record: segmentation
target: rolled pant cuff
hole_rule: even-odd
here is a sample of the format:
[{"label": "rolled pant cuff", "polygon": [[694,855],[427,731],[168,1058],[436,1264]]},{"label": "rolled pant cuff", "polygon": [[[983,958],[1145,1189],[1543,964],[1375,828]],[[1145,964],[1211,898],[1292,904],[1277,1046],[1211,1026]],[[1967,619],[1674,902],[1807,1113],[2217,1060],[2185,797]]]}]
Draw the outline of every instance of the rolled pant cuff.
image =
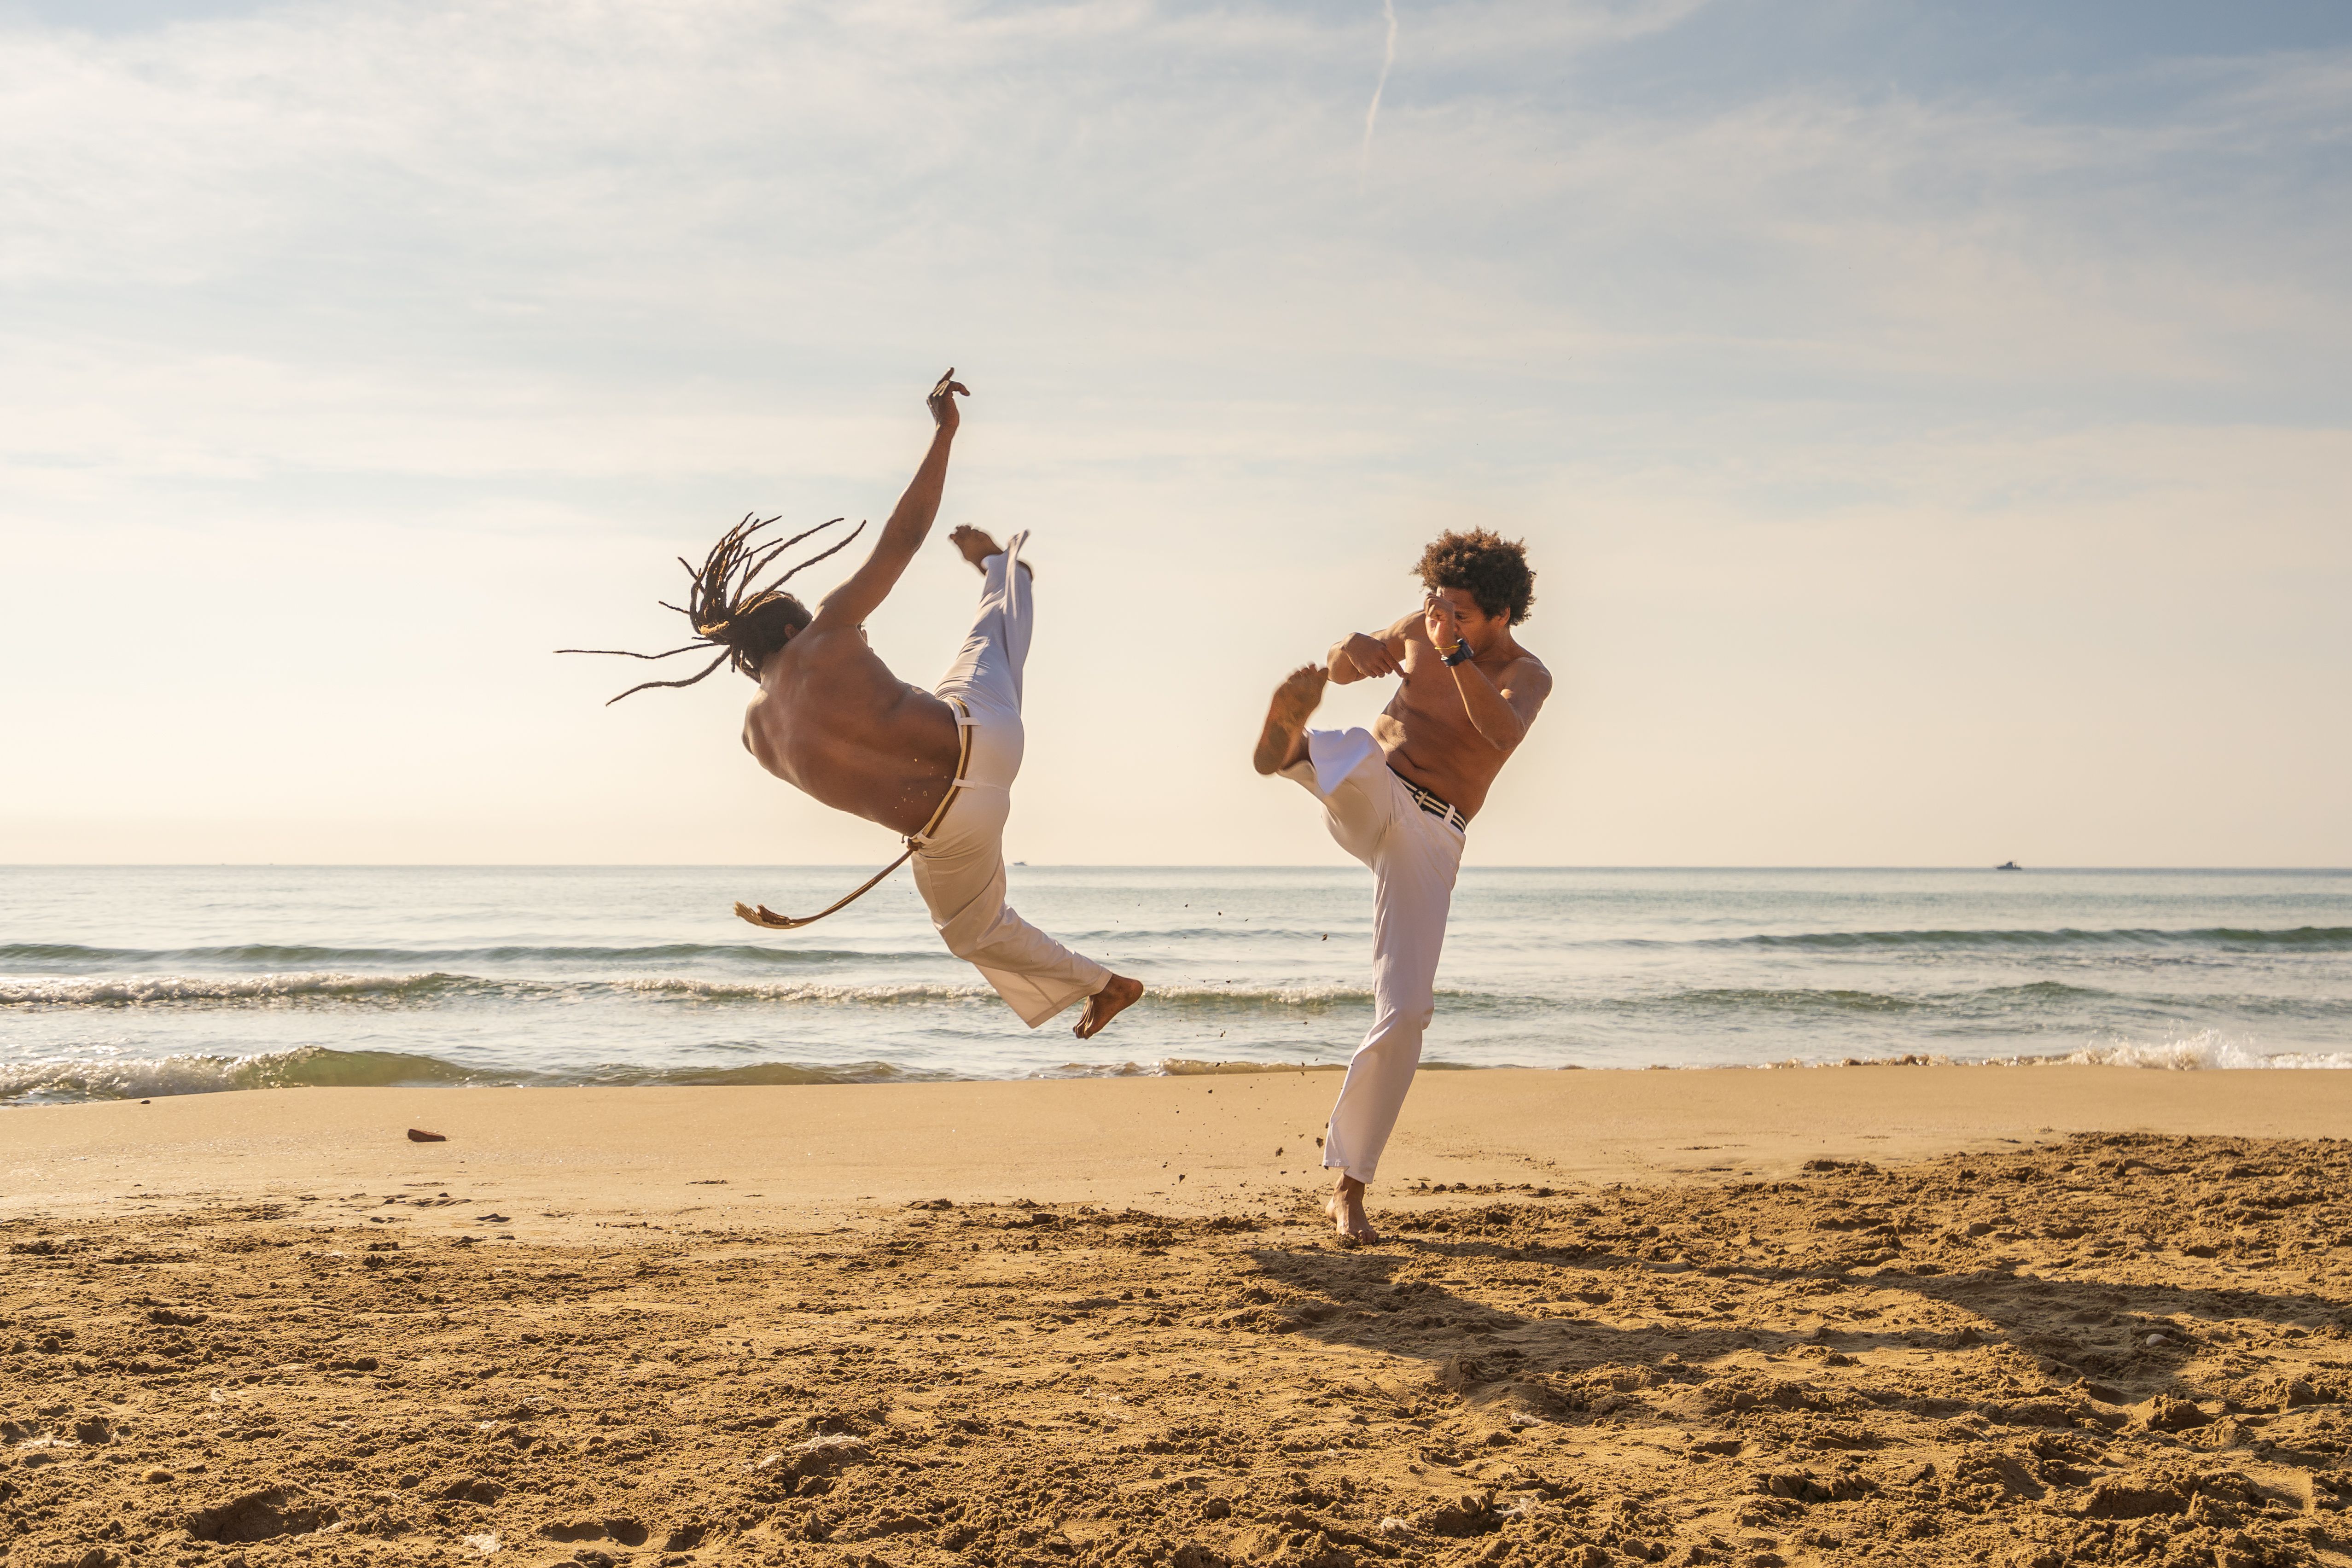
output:
[{"label": "rolled pant cuff", "polygon": [[[1038,982],[1034,976],[992,969],[975,963],[982,976],[1030,1029],[1037,1028],[1076,1004],[1091,998],[1110,984],[1111,973],[1103,968],[1100,979],[1074,981],[1052,988]],[[1083,955],[1071,955],[1084,963]]]}]

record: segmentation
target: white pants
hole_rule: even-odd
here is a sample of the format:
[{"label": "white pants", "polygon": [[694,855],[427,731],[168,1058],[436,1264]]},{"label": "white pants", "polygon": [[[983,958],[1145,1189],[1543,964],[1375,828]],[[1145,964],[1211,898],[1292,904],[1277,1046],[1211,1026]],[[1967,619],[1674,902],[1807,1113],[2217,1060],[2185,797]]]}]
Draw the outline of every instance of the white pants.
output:
[{"label": "white pants", "polygon": [[1423,1035],[1433,1016],[1434,981],[1465,840],[1462,830],[1424,811],[1388,765],[1385,754],[1370,731],[1308,731],[1308,757],[1282,771],[1322,801],[1332,838],[1374,873],[1374,1022],[1351,1059],[1330,1120],[1322,1164],[1370,1183],[1418,1068]]},{"label": "white pants", "polygon": [[1009,791],[1023,759],[1022,676],[1032,632],[1031,576],[1017,566],[1024,532],[1013,536],[1004,552],[985,558],[983,592],[972,631],[935,691],[963,705],[961,722],[971,727],[969,756],[955,800],[934,833],[919,839],[912,862],[916,884],[949,951],[971,963],[1014,1011],[1033,1028],[1106,985],[1112,975],[1102,965],[1074,952],[1023,920],[1007,904],[1002,836],[1010,810]]}]

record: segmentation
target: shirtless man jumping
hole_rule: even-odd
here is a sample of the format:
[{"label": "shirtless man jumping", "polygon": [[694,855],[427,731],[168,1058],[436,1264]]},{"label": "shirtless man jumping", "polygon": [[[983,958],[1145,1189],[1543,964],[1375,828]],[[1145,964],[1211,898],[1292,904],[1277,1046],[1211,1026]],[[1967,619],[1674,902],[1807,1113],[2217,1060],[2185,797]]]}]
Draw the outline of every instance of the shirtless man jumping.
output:
[{"label": "shirtless man jumping", "polygon": [[[977,617],[961,649],[937,688],[928,691],[898,679],[868,646],[862,623],[881,605],[926,539],[939,510],[964,388],[949,371],[927,399],[936,426],[929,450],[865,563],[811,613],[782,583],[848,542],[846,539],[763,585],[756,581],[779,555],[809,533],[771,544],[755,537],[767,524],[746,520],[713,547],[685,608],[699,640],[670,653],[717,647],[720,654],[699,676],[646,686],[688,686],[727,662],[760,685],[748,709],[741,742],[766,770],[822,802],[902,834],[913,860],[916,883],[950,952],[971,963],[1032,1028],[1084,997],[1087,1005],[1073,1032],[1087,1039],[1141,996],[1143,985],[1066,948],[1008,908],[1002,837],[1023,752],[1022,676],[1033,628],[1031,570],[1019,560],[1025,531],[1001,546],[979,529],[958,527],[949,540],[984,579]],[[787,928],[809,922],[738,905],[738,913],[759,925]]]},{"label": "shirtless man jumping", "polygon": [[[1327,668],[1309,664],[1293,672],[1275,692],[1253,761],[1258,773],[1292,778],[1321,801],[1332,838],[1374,872],[1375,1019],[1349,1065],[1331,1117],[1322,1165],[1340,1172],[1328,1206],[1343,1241],[1379,1240],[1365,1215],[1362,1199],[1414,1077],[1434,1003],[1434,980],[1466,827],[1552,688],[1549,671],[1512,634],[1531,607],[1533,576],[1521,544],[1477,531],[1447,533],[1426,548],[1417,571],[1426,591],[1423,605],[1379,634],[1352,634],[1330,648]],[[1326,685],[1392,675],[1403,681],[1372,731],[1312,731],[1306,727]]]}]

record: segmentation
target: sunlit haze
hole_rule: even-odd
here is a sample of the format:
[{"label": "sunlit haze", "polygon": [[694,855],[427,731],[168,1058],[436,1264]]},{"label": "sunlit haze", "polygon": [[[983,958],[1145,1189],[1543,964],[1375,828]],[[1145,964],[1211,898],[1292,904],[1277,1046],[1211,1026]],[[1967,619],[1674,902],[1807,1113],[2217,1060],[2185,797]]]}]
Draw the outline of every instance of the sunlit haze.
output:
[{"label": "sunlit haze", "polygon": [[[1039,619],[1009,855],[1041,864],[1344,863],[1306,795],[1248,767],[1267,691],[1283,671],[1412,608],[1420,546],[1450,525],[1523,536],[1540,576],[1523,641],[1551,666],[1557,693],[1467,837],[1473,865],[2352,865],[2352,9],[2337,5],[1421,4],[1305,4],[281,3],[0,0],[0,862],[862,862],[887,860],[893,840],[768,778],[740,746],[740,677],[603,704],[646,668],[551,650],[674,646],[678,566],[743,513],[882,520],[924,448],[923,391],[950,363],[972,388],[935,542],[869,628],[899,674],[929,685],[962,636],[977,581],[943,542],[954,523],[1031,531]],[[1367,722],[1389,685],[1334,691],[1331,720]]]}]

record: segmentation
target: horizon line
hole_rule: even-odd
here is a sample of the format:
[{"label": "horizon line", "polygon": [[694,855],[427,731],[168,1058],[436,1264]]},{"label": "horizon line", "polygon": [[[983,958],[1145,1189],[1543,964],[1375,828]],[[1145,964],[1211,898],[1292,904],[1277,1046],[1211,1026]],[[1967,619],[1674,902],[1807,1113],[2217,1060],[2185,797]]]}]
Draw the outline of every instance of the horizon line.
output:
[{"label": "horizon line", "polygon": [[[471,861],[0,861],[0,871],[231,869],[336,870],[711,870],[715,871],[772,870],[856,871],[871,862]],[[1562,864],[1464,865],[1463,872],[1571,872],[1678,871],[1730,872],[1859,872],[2176,873],[2352,875],[2352,867],[2322,865],[1947,865],[1866,863],[1824,864],[1712,863]],[[1286,871],[1363,870],[1360,865],[1337,862],[1010,862],[1007,866],[1037,870],[1134,871],[1216,870],[1234,871]]]}]

